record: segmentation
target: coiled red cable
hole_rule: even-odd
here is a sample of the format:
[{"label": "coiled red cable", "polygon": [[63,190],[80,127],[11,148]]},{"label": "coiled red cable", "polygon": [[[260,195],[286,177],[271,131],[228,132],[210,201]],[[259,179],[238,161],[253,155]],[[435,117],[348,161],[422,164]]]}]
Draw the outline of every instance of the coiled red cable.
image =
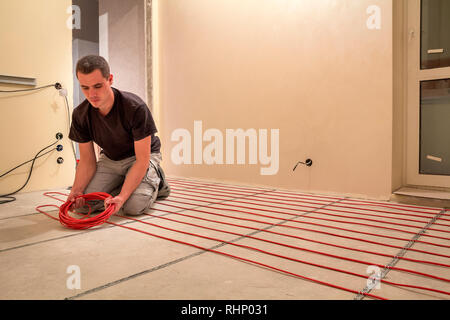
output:
[{"label": "coiled red cable", "polygon": [[[89,217],[91,209],[89,205],[89,212],[86,214],[80,214],[85,217],[79,218],[75,218],[68,214],[74,201],[67,201],[59,207],[59,220],[62,225],[68,228],[75,229],[86,229],[105,223],[108,219],[113,213],[115,208],[115,204],[108,205],[103,212],[99,214],[92,217]],[[95,192],[93,193],[85,194],[77,197],[76,199],[83,198],[87,201],[92,200],[104,200],[112,196],[107,193],[101,192]]]}]

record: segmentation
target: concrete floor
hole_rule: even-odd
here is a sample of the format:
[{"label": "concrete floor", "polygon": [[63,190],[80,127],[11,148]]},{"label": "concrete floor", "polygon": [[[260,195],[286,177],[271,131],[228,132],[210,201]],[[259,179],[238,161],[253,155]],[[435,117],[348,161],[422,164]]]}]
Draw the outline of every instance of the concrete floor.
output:
[{"label": "concrete floor", "polygon": [[[180,178],[171,178],[172,194],[168,199],[158,202],[147,214],[138,217],[141,222],[113,215],[109,220],[121,226],[106,224],[92,229],[80,231],[65,228],[56,221],[34,210],[37,205],[63,203],[43,195],[44,191],[18,194],[17,201],[0,206],[0,299],[186,299],[190,300],[217,299],[289,299],[354,299],[357,294],[298,277],[298,275],[359,291],[367,287],[368,265],[298,249],[298,247],[384,266],[393,262],[394,258],[344,249],[296,238],[300,237],[395,256],[441,210],[435,208],[414,210],[426,213],[409,212],[415,208],[380,207],[393,203],[379,202],[375,204],[354,205],[362,200],[333,197],[307,196],[280,190],[228,185],[205,181],[196,181]],[[450,299],[449,295],[381,283],[380,288],[369,293],[389,299]],[[450,292],[450,282],[390,269],[385,279],[389,281],[432,288]],[[449,267],[400,260],[395,266],[450,279]],[[155,235],[186,242],[202,247],[252,260],[295,274],[291,275],[249,262],[161,238]],[[271,253],[364,275],[360,277],[282,258],[246,248],[241,246],[250,246]],[[408,250],[404,257],[450,264],[450,258],[432,255]],[[450,256],[450,247],[441,247],[415,242],[411,248]],[[70,288],[67,283],[75,274],[67,269],[76,265],[79,269],[80,289]],[[426,235],[449,238],[450,226],[430,226],[444,231],[426,231]],[[325,234],[318,231],[359,238],[397,246],[396,248]],[[450,246],[450,241],[422,235],[419,240]],[[317,218],[364,223],[368,226],[341,223]],[[211,240],[177,232],[189,232],[218,239]],[[179,223],[184,222],[227,231],[223,232]],[[399,228],[410,233],[373,227],[373,224],[390,228]],[[402,240],[367,235],[362,232],[401,238]],[[285,246],[239,235],[241,234],[281,243]],[[241,211],[278,217],[277,219],[251,215]],[[422,221],[415,222],[386,218],[379,215]],[[258,220],[258,221],[239,220],[215,214]],[[430,218],[419,218],[399,214],[425,215]],[[57,217],[57,211],[47,207],[48,212]],[[153,234],[149,235],[129,229],[134,228]],[[376,221],[355,220],[354,217],[372,219]],[[437,220],[440,224],[450,225],[450,221]],[[229,224],[208,221],[197,218],[212,219]],[[394,222],[418,227],[392,225]],[[51,190],[67,194],[69,190]],[[450,219],[450,212],[446,212],[445,219]],[[366,209],[388,211],[383,213]],[[312,225],[297,221],[321,224]],[[332,229],[332,226],[349,230]],[[309,201],[317,204],[306,203],[297,201]],[[300,227],[304,230],[285,226]],[[283,233],[294,237],[274,233]],[[317,230],[313,232],[304,228]]]}]

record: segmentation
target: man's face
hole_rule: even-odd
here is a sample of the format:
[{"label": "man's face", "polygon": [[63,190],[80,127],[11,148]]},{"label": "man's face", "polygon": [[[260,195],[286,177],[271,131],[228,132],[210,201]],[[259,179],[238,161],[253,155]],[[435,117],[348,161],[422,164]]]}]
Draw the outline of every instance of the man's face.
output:
[{"label": "man's face", "polygon": [[107,107],[107,103],[111,102],[111,88],[113,76],[111,74],[108,79],[104,78],[100,70],[96,68],[94,71],[88,74],[84,74],[79,72],[77,74],[80,85],[83,92],[86,98],[91,104],[93,106],[97,108],[102,108]]}]

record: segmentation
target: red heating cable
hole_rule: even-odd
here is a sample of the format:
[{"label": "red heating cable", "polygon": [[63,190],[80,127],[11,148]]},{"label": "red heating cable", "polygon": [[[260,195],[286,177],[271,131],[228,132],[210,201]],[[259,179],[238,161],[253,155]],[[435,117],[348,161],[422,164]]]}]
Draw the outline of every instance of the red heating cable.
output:
[{"label": "red heating cable", "polygon": [[[165,210],[157,208],[152,208],[152,210],[174,214],[180,215],[196,219],[228,225],[260,231],[298,239],[303,240],[315,241],[304,238],[298,236],[262,229],[241,224],[236,224],[228,222],[214,220],[190,215],[178,212]],[[373,244],[392,248],[399,249],[403,249],[403,247],[364,239],[341,235],[313,229],[299,228],[298,229],[338,237],[358,241]],[[427,251],[411,248],[407,249],[410,251],[447,258],[450,258],[450,255],[446,255]],[[230,216],[226,216],[226,217],[234,218]],[[356,248],[352,250],[357,250]],[[268,223],[266,224],[273,225]],[[257,222],[257,220],[254,221]]]},{"label": "red heating cable", "polygon": [[[62,225],[68,228],[75,229],[87,229],[95,226],[100,225],[107,221],[114,211],[115,207],[115,204],[108,205],[103,212],[93,217],[89,217],[90,212],[90,208],[88,214],[79,214],[84,216],[81,218],[76,218],[69,215],[70,208],[75,201],[67,201],[59,207],[59,220]],[[92,200],[104,200],[110,196],[109,194],[100,192],[91,193],[82,195],[75,198],[83,198],[87,201]],[[40,206],[36,208],[39,212],[42,212],[40,208],[45,206]]]},{"label": "red heating cable", "polygon": [[[339,210],[335,209],[321,208],[303,205],[298,205],[290,203],[274,201],[262,200],[259,199],[266,199],[267,197],[263,198],[258,196],[251,196],[254,198],[259,198],[257,199],[261,202],[268,203],[273,203],[286,205],[293,206],[307,207],[315,209],[331,211],[343,212],[347,213],[364,215],[363,213],[359,213],[351,211]],[[217,195],[213,193],[204,192],[198,191],[194,191],[198,194],[200,194]],[[333,215],[333,214],[322,212],[317,211],[318,214],[325,215]],[[440,231],[445,232],[449,232],[444,230],[439,229],[435,229],[435,231]],[[413,226],[402,224],[400,224],[409,227],[413,227],[417,228],[417,226]],[[306,210],[299,209],[299,211],[305,212],[309,212],[310,211]],[[387,218],[392,219],[397,219],[399,218],[392,217],[388,217],[384,216]],[[180,190],[179,188],[174,187],[171,189],[176,190]],[[423,216],[421,217],[427,218],[431,218],[432,216]],[[415,216],[417,215],[404,214],[402,215]],[[359,219],[368,220],[369,219],[360,218]],[[238,201],[231,200],[230,201],[236,202]],[[277,199],[279,198],[270,198],[273,199]],[[217,196],[221,196],[222,198],[222,194]],[[424,223],[426,222],[422,221],[420,222]],[[448,225],[442,225],[445,226],[450,226]],[[391,214],[393,213],[389,212],[387,212]],[[287,200],[290,201],[294,201],[292,200]],[[355,217],[355,219],[358,219],[358,218]],[[296,201],[294,202],[298,202],[300,201]],[[315,219],[319,219],[321,218],[317,218]],[[347,216],[344,217],[348,218]],[[225,193],[227,192],[222,192]],[[438,224],[441,225],[443,224]]]},{"label": "red heating cable", "polygon": [[[122,225],[110,222],[106,222],[108,223],[125,228],[166,240],[186,245],[200,249],[206,251],[213,252],[218,254],[223,255],[236,259],[248,262],[271,269],[276,271],[296,277],[307,280],[341,290],[349,292],[358,294],[362,294],[365,296],[370,297],[381,300],[388,300],[388,299],[375,295],[367,293],[354,290],[319,280],[312,278],[304,276],[279,268],[275,267],[253,260],[234,255],[208,248],[204,247],[194,244],[158,235],[152,233]],[[133,220],[133,219],[127,216],[127,219]]]},{"label": "red heating cable", "polygon": [[[247,192],[251,193],[255,193],[257,191],[264,191],[267,193],[279,194],[283,194],[296,195],[297,197],[284,197],[278,200],[284,200],[285,198],[300,199],[304,199],[322,201],[334,201],[339,200],[351,202],[358,202],[354,205],[359,204],[372,205],[377,206],[386,207],[398,210],[408,211],[434,215],[441,210],[439,209],[424,207],[404,205],[396,204],[392,204],[386,205],[374,202],[358,200],[343,198],[330,197],[310,195],[305,195],[303,196],[313,197],[313,199],[299,197],[298,198],[299,194],[283,192],[267,190],[257,190],[247,189],[245,190],[253,190]],[[219,187],[215,185],[209,185],[207,190],[214,189],[234,191],[241,189],[245,189],[245,188],[234,187],[230,189],[231,188],[224,188],[221,186]],[[187,186],[199,186],[191,183],[181,182],[175,181],[175,185],[176,184]],[[407,208],[414,208],[419,209],[432,210],[436,212],[426,212],[414,210],[404,209]],[[379,210],[370,209],[364,208],[359,208],[357,209],[372,211],[379,211]],[[329,206],[344,207],[334,204],[330,203]],[[332,200],[322,200],[319,198],[328,198]],[[392,212],[386,211],[380,211],[381,212],[390,213]],[[322,205],[324,203],[316,203]],[[243,193],[238,195],[244,195]]]},{"label": "red heating cable", "polygon": [[[156,225],[135,219],[130,218],[123,216],[122,217],[133,220],[148,224],[173,231],[179,232],[196,236],[198,237],[207,238],[211,240],[224,242],[227,242],[222,240],[206,237],[199,235],[188,233],[181,231]],[[385,281],[383,282],[389,283],[395,285],[426,290],[442,293],[446,294],[450,294],[450,293],[444,291],[433,289],[426,288],[417,286],[407,285],[398,284],[390,282]],[[272,254],[273,255],[292,260],[296,261],[298,259],[288,258],[290,257],[281,256],[276,254]],[[252,248],[252,249],[265,253],[271,254],[262,250],[256,248]],[[407,272],[411,272],[416,273],[415,271],[404,269],[399,269]],[[431,276],[435,278],[440,280],[449,281],[449,280],[437,277]],[[362,276],[360,275],[345,271],[340,271],[343,272],[353,274],[358,276]],[[166,218],[164,219],[172,220],[176,222],[179,222],[179,221],[171,219]],[[419,273],[417,273],[426,276],[430,276],[430,275]],[[322,267],[330,269],[330,267],[322,266]],[[107,196],[102,199],[106,199],[109,195],[105,194]],[[339,269],[331,268],[333,270],[338,270],[339,272]],[[284,244],[273,242],[277,244],[283,245]],[[302,248],[297,247],[298,249],[303,250]],[[306,249],[307,251],[311,251],[312,250]],[[235,245],[237,244],[230,243],[230,244]],[[219,231],[221,230],[215,229],[213,229]],[[135,230],[141,232],[143,232],[139,230]],[[366,275],[362,277],[366,278]],[[217,253],[224,254],[220,252],[219,252]],[[191,244],[186,243],[186,244],[191,245]],[[390,268],[394,270],[396,269],[392,268]],[[224,232],[228,232],[226,231],[221,231]],[[187,223],[185,224],[189,224],[191,223]],[[249,246],[245,246],[243,247],[247,247]],[[314,250],[311,252],[315,252]],[[355,259],[351,259],[352,261]],[[297,262],[301,262],[303,261],[299,261]],[[303,263],[307,263],[309,262],[305,262]],[[378,265],[382,267],[384,266]],[[236,258],[240,259],[239,257]],[[271,268],[273,267],[268,266]],[[195,224],[190,224],[193,225]],[[167,239],[170,240],[172,239]],[[265,239],[260,239],[263,240]],[[335,255],[330,255],[333,256]],[[364,263],[366,262],[361,262]]]},{"label": "red heating cable", "polygon": [[[201,194],[214,195],[222,197],[230,197],[225,194],[230,194],[236,196],[251,198],[257,198],[259,201],[269,203],[275,203],[292,206],[301,207],[306,207],[310,208],[317,209],[324,205],[328,206],[348,208],[359,210],[370,211],[390,214],[425,218],[429,218],[435,216],[440,210],[434,213],[431,212],[415,211],[426,215],[421,215],[409,214],[400,212],[396,212],[381,210],[377,210],[365,208],[357,208],[353,207],[341,206],[331,203],[323,203],[311,202],[296,200],[298,198],[289,199],[268,197],[264,195],[254,194],[247,194],[232,192],[226,192],[222,190],[229,190],[231,189],[204,188],[202,187],[194,189],[196,194]],[[188,192],[195,192],[184,188],[184,186],[189,186],[186,184],[179,184],[177,183],[170,187],[174,190],[182,190]],[[323,210],[357,214],[362,214],[358,212],[343,210],[324,208],[319,209]],[[310,206],[298,204],[293,203],[307,203],[316,204],[320,207],[315,206]],[[279,200],[290,201],[288,202],[281,202],[264,200],[264,199]],[[392,208],[396,210],[408,211],[407,209]],[[199,191],[197,190],[211,191],[216,193],[211,193]],[[178,184],[184,189],[177,188],[176,186]],[[450,219],[439,218],[446,221],[450,221]],[[397,219],[399,218],[389,217],[391,219]],[[233,201],[233,199],[229,199],[229,201]],[[341,200],[347,200],[342,198]],[[446,226],[450,226],[450,225],[443,225]]]},{"label": "red heating cable", "polygon": [[[388,299],[368,293],[364,293],[336,285],[330,283],[307,277],[285,270],[278,268],[262,263],[249,259],[207,248],[201,246],[186,242],[174,239],[169,238],[127,226],[122,225],[107,221],[103,222],[125,228],[170,241],[187,245],[204,250],[231,257],[240,260],[248,262],[268,268],[277,271],[293,276],[306,280],[321,284],[349,292],[357,294],[361,293],[366,296],[382,300],[386,300]],[[58,207],[55,205],[45,205],[35,208],[40,212],[56,220],[59,219],[52,217],[48,214],[39,209],[39,208],[47,206],[53,206]],[[89,200],[105,199],[103,195],[99,195],[99,197],[95,199],[95,194],[94,192]],[[139,220],[128,217],[122,216],[131,220]],[[61,201],[63,200],[57,199]]]},{"label": "red heating cable", "polygon": [[[353,199],[344,198],[340,197],[322,196],[307,194],[303,194],[288,192],[274,191],[266,189],[261,189],[249,188],[233,186],[232,187],[224,185],[231,188],[225,190],[251,190],[247,192],[272,192],[276,194],[283,194],[299,196],[300,195],[311,197],[320,201],[333,201],[340,200],[348,202],[352,202],[365,203],[366,205],[370,205],[393,208],[402,208],[402,210],[408,210],[406,208],[410,208],[430,210],[435,211],[435,213],[428,213],[433,214],[437,213],[441,210],[439,209],[427,207],[422,207],[414,205],[396,204],[394,203],[387,205],[377,202]],[[225,186],[212,183],[204,184],[205,183],[193,182],[191,181],[187,182],[184,180],[169,178],[168,181],[174,182],[180,184],[195,186],[201,185],[211,187],[219,187],[223,188]],[[320,198],[327,199],[332,199],[330,200],[320,200]]]},{"label": "red heating cable", "polygon": [[[384,221],[379,221],[372,219],[368,219],[356,217],[337,215],[328,213],[324,213],[316,211],[313,212],[305,210],[300,210],[294,209],[284,208],[282,209],[293,210],[313,214],[319,214],[333,216],[341,217],[351,219],[369,221],[387,224],[406,226],[411,228],[422,229],[424,226],[416,226],[396,223]],[[397,231],[411,234],[415,234],[416,232],[409,231],[396,228],[393,228],[376,225],[371,225],[363,223],[344,221],[340,220],[330,219],[315,217],[309,215],[302,217],[317,220],[322,220],[336,222],[344,224],[353,224],[366,226]],[[237,207],[249,209],[256,209],[256,210],[282,214],[287,215],[296,215],[290,213],[272,210],[251,208],[243,206],[228,204],[216,203],[214,204],[220,205]],[[450,231],[432,228],[428,228],[427,230],[437,231],[439,232],[450,233]],[[448,238],[430,235],[425,235],[427,236],[446,240],[450,240],[450,238]],[[189,199],[185,197],[176,196],[172,196],[175,198]],[[236,211],[238,212],[249,213],[244,211],[230,209],[232,211]],[[422,221],[423,225],[427,223],[427,221]],[[195,200],[198,201],[209,202],[211,201]],[[207,196],[202,198],[208,198]],[[178,202],[174,200],[170,201]],[[268,207],[270,205],[265,205]]]},{"label": "red heating cable", "polygon": [[[355,231],[343,228],[328,226],[302,221],[304,222],[297,221],[297,223],[301,223],[308,224],[323,226],[330,228],[349,231],[354,233]],[[399,240],[403,240],[410,241],[407,239],[387,236],[383,236],[379,234],[364,233],[362,234],[373,235],[379,237],[384,237]],[[418,242],[426,244],[444,247],[450,247],[450,246],[443,245],[424,241],[418,241]],[[193,194],[187,194],[192,197],[208,198],[218,200],[226,200],[224,199],[213,198],[211,197],[200,196]],[[250,208],[252,209],[262,211],[271,211],[258,208]],[[321,218],[314,218],[321,220],[336,221],[336,220],[327,219]],[[177,196],[172,195],[172,197],[177,198],[182,198],[186,199],[188,198]],[[232,202],[236,202],[249,203],[247,202],[237,201],[233,200],[227,200]],[[186,194],[181,192],[177,191],[176,190],[175,194]],[[220,204],[218,205],[233,206],[230,204]],[[273,207],[265,204],[264,206],[269,207]],[[283,209],[293,210],[294,209],[284,208]],[[350,224],[354,224],[356,223],[344,222]],[[377,227],[372,225],[367,225],[371,227]],[[426,236],[436,237],[437,236],[425,235]],[[276,219],[278,217],[268,217]],[[395,229],[397,231],[401,231],[403,230]],[[194,201],[202,201],[197,199]],[[442,239],[447,240],[447,237]],[[382,229],[384,227],[378,226]],[[436,238],[442,238],[441,236]],[[285,214],[290,214],[288,213],[282,213]],[[202,193],[201,191],[197,193]],[[211,202],[207,201],[203,201],[205,202]],[[254,204],[253,202],[249,204]],[[260,204],[255,204],[260,206]],[[278,212],[277,210],[273,212]],[[305,212],[310,212],[309,210]],[[313,219],[314,217],[309,217]],[[425,221],[422,223],[426,223]],[[408,231],[405,232],[409,233]],[[248,213],[251,214],[253,213]],[[360,233],[362,232],[357,232]]]},{"label": "red heating cable", "polygon": [[[398,249],[402,249],[402,247],[368,240],[335,234],[319,230],[299,228],[299,229],[309,231],[340,237],[348,239],[380,245],[394,248]],[[239,226],[243,227],[245,226],[229,223],[216,221],[216,220],[207,219],[188,215],[165,210],[159,209],[154,208],[154,210],[165,212],[178,214],[198,219],[226,224],[235,226]],[[409,250],[421,253],[449,258],[450,256],[431,252],[426,251],[417,249],[410,248]],[[309,239],[282,233],[266,230],[261,230],[263,231],[296,238],[303,240],[310,241],[316,241]],[[67,195],[57,192],[47,192],[43,194],[59,201],[64,201],[58,198],[52,196],[52,194],[55,194],[67,196]],[[39,210],[42,207],[51,206],[55,205],[44,205],[37,207],[37,210],[42,213],[52,218],[54,217],[48,215],[46,212]],[[350,250],[355,250],[363,252],[376,254],[385,255],[383,254],[356,249],[348,248]],[[434,264],[434,263],[426,261],[422,261],[418,260],[418,262]],[[249,229],[259,230],[258,228],[254,228],[246,226],[244,227]],[[410,260],[414,262],[414,259]],[[384,256],[389,256],[388,254]]]},{"label": "red heating cable", "polygon": [[[354,233],[369,235],[379,237],[390,239],[405,241],[410,241],[410,239],[396,237],[365,232],[361,231],[357,231],[350,229],[336,227],[320,224],[309,222],[303,222],[306,224],[312,225],[334,229],[338,230],[347,231]],[[195,209],[191,209],[174,205],[171,205],[164,202],[160,202],[160,204],[177,208],[183,209],[187,209],[208,214],[221,216],[236,219],[255,222],[260,223],[272,225],[273,223],[268,222],[264,221],[251,219],[247,218],[242,218],[216,213]],[[309,231],[318,232],[317,230],[298,227],[297,226],[283,225],[279,225],[282,227],[290,228]],[[418,243],[422,243],[435,246],[442,247],[450,248],[449,246],[417,240],[414,241]],[[271,217],[274,219],[279,219],[281,218],[275,217]],[[188,204],[190,203],[185,203],[181,202],[184,204]],[[164,200],[168,202],[168,199]]]},{"label": "red heating cable", "polygon": [[[450,282],[450,279],[443,278],[438,276],[430,275],[432,274],[426,274],[412,270],[403,268],[394,267],[390,267],[390,269],[394,270],[407,272],[416,274],[443,281],[448,282]],[[312,251],[310,252],[319,253],[327,256],[334,257],[340,259],[364,264],[369,265],[374,265],[382,267],[385,267],[383,266],[378,264],[355,259],[338,256],[317,251],[311,250]],[[192,209],[186,208],[186,210],[194,210]],[[305,250],[310,251],[309,248]],[[276,225],[279,226],[284,226],[282,225]]]},{"label": "red heating cable", "polygon": [[[367,216],[371,216],[391,219],[396,220],[408,221],[422,223],[428,223],[428,221],[401,218],[369,214],[343,210],[338,210],[323,208],[307,206],[286,203],[273,201],[263,201],[270,203],[275,203],[292,206],[301,207],[307,207],[322,210],[327,210]],[[318,213],[319,214],[337,216],[339,217],[354,218],[350,216],[345,216],[337,215],[315,211],[316,212],[312,212],[309,210],[297,209],[271,205],[237,200],[232,199],[226,201],[231,202],[249,204],[274,208],[289,210],[293,210],[303,212]],[[176,194],[180,194],[197,197],[200,197],[195,194],[182,192],[178,190],[184,190],[172,186],[172,190],[176,191]],[[200,198],[217,200],[221,201],[225,199],[222,199],[213,197],[201,196]],[[354,219],[360,219],[369,221],[373,221],[383,223],[391,223],[389,222],[384,222],[376,220],[370,219],[364,219],[356,217]],[[433,223],[436,225],[450,227],[450,225],[443,224],[437,223]],[[220,196],[220,195],[213,193],[208,193],[202,192],[202,194],[207,194],[211,195]],[[418,216],[421,217],[430,219],[430,217],[424,216]],[[396,212],[392,214],[397,214]],[[408,224],[404,226],[409,226]],[[417,227],[416,225],[412,227]],[[242,206],[240,207],[247,208]]]},{"label": "red heating cable", "polygon": [[[348,231],[355,233],[371,235],[393,239],[405,241],[409,241],[409,239],[395,237],[365,232],[360,231],[356,231],[349,229],[344,228],[336,227],[315,223],[303,221],[299,221],[293,220],[292,223],[305,224],[315,225],[335,229],[341,230]],[[258,216],[267,217],[272,219],[276,219],[280,220],[282,218],[272,216],[255,213],[243,211],[242,210],[226,209],[226,210],[249,214]],[[419,240],[415,241],[419,243],[423,243],[435,246],[450,248],[450,246]],[[167,200],[162,204],[167,206],[178,207],[176,206],[165,203],[166,202],[173,202],[185,204],[186,203],[174,200],[165,199]],[[373,227],[372,225],[357,223],[346,222],[346,224],[363,225]],[[447,240],[446,238],[424,234],[421,236],[427,236],[435,238],[441,238]],[[336,221],[332,219],[317,218],[315,219],[330,221]],[[209,206],[209,208],[221,210],[225,210],[223,208],[216,208]],[[398,229],[382,227],[379,227],[385,229],[392,229],[398,231]],[[417,233],[406,231],[404,232],[415,235]],[[295,216],[293,213],[288,215]],[[313,218],[312,216],[307,218]],[[199,211],[197,210],[193,209],[195,211]],[[292,225],[288,227],[293,227]],[[283,226],[287,227],[286,225]]]},{"label": "red heating cable", "polygon": [[[290,203],[274,201],[262,200],[258,199],[266,199],[285,200],[277,198],[269,197],[263,197],[255,195],[248,195],[248,197],[256,198],[260,201],[266,203],[273,203],[301,207],[306,207],[315,209],[331,211],[348,213],[355,214],[366,215],[366,214],[345,210],[332,209],[326,208],[321,208],[312,206],[302,205],[298,205]],[[430,214],[430,216],[422,216],[410,214],[398,213],[386,211],[377,210],[377,212],[381,212],[386,213],[397,215],[403,215],[417,217],[430,218],[437,214],[428,213],[424,214]],[[219,194],[215,193],[202,192],[195,189],[196,194],[200,194],[215,195],[223,197],[226,197],[221,194],[231,194],[229,192],[222,192]],[[400,218],[383,216],[390,219],[402,219]],[[441,217],[440,220],[450,221],[450,219],[446,219]],[[304,202],[302,201],[287,200],[285,201],[298,202]],[[182,190],[184,189],[179,189],[175,187],[172,187],[173,190]],[[320,203],[319,205],[327,205],[331,206],[331,204]],[[359,208],[357,210],[369,210],[371,209]],[[332,214],[321,212],[317,212],[320,214],[326,214],[330,215]],[[306,210],[299,209],[299,211],[310,212]],[[245,196],[241,194],[231,193],[232,194],[243,196]],[[439,224],[437,225],[450,226],[443,224]],[[189,189],[188,192],[192,192]],[[228,201],[234,201],[233,199]],[[377,217],[383,217],[382,215]],[[442,231],[441,229],[436,231]],[[448,232],[447,230],[442,232]],[[372,216],[377,216],[376,214]]]},{"label": "red heating cable", "polygon": [[[398,215],[416,217],[426,218],[428,219],[440,212],[432,213],[417,211],[418,212],[428,214],[428,216],[411,214],[381,210],[377,210],[364,208],[358,208],[345,206],[341,206],[334,204],[319,203],[311,202],[306,202],[321,205],[325,205],[334,207],[338,207],[375,212],[392,214],[393,215]],[[358,214],[367,216],[384,217],[391,219],[409,221],[421,222],[423,221],[402,218],[390,217],[377,215],[373,215],[364,213],[342,210],[326,208],[322,208],[319,210],[323,210],[356,214]],[[315,207],[297,204],[288,203],[284,202],[270,201],[261,201],[267,203],[274,203],[292,206],[299,207],[303,207],[314,208],[318,209],[320,207]],[[214,193],[203,192],[199,192],[195,191],[198,193],[203,194],[215,195],[223,197],[227,197],[220,194]],[[190,190],[180,189],[174,186],[172,189],[175,190],[181,190],[191,192]],[[450,219],[446,219],[441,217],[439,220],[450,221]],[[435,225],[450,226],[445,224],[437,224]],[[231,199],[227,201],[239,202],[235,200]],[[397,210],[404,210],[406,209],[391,208]],[[304,201],[294,201],[297,202],[304,203]],[[253,197],[255,196],[249,195],[247,197]]]},{"label": "red heating cable", "polygon": [[[218,241],[236,246],[242,247],[257,251],[274,256],[310,265],[356,276],[364,278],[367,278],[367,275],[358,274],[353,272],[322,265],[281,255],[256,248],[250,246],[237,244],[216,238],[208,237],[188,232],[181,231],[174,229],[161,226],[137,219],[131,218],[133,220],[168,230],[190,235],[211,240]],[[174,222],[193,226],[201,228],[240,236],[274,244],[299,250],[322,254],[321,252],[292,245],[285,244],[278,242],[261,238],[215,228],[208,227],[192,223],[176,220],[165,217],[146,214],[146,215]],[[384,279],[380,279],[381,282],[393,285],[421,289],[450,295],[450,292],[440,290],[431,288],[401,284],[388,281]],[[449,267],[449,265],[441,264],[436,264],[440,266]],[[359,262],[352,259],[349,261]],[[376,265],[380,267],[386,267],[381,265]],[[333,255],[329,255],[333,257],[338,257]],[[363,264],[368,264],[362,261],[361,261]],[[128,217],[117,215],[126,218]],[[394,270],[396,269],[390,268]]]},{"label": "red heating cable", "polygon": [[[160,209],[152,208],[152,210],[174,214],[205,221],[221,224],[234,226],[242,228],[254,230],[284,236],[306,241],[316,243],[348,250],[365,253],[381,256],[392,258],[396,258],[395,255],[386,254],[367,250],[359,249],[331,243],[298,236],[294,235],[267,230],[262,229],[241,224],[235,224],[216,220],[198,217],[182,213]],[[442,263],[424,260],[421,260],[403,257],[396,257],[399,259],[412,262],[432,265],[444,267],[450,267],[450,265]],[[162,218],[164,217],[143,213],[146,215],[157,218]],[[450,259],[450,256],[442,255],[437,256],[443,256]],[[394,246],[399,249],[404,249],[399,246]],[[262,241],[266,241],[268,240],[262,239],[258,239]],[[179,223],[185,223],[184,221]],[[221,231],[229,233],[223,230]],[[241,234],[236,234],[237,235],[243,235]],[[252,238],[251,236],[248,237]]]}]

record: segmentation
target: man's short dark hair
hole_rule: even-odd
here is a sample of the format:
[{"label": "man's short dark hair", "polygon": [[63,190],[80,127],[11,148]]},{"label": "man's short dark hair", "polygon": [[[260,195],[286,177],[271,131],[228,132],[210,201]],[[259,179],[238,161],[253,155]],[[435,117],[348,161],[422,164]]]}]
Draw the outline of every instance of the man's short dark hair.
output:
[{"label": "man's short dark hair", "polygon": [[88,55],[86,56],[81,58],[77,63],[76,68],[76,74],[78,79],[78,72],[82,73],[83,74],[88,74],[99,68],[104,78],[108,79],[108,78],[110,74],[110,69],[108,63],[103,57],[96,55]]}]

